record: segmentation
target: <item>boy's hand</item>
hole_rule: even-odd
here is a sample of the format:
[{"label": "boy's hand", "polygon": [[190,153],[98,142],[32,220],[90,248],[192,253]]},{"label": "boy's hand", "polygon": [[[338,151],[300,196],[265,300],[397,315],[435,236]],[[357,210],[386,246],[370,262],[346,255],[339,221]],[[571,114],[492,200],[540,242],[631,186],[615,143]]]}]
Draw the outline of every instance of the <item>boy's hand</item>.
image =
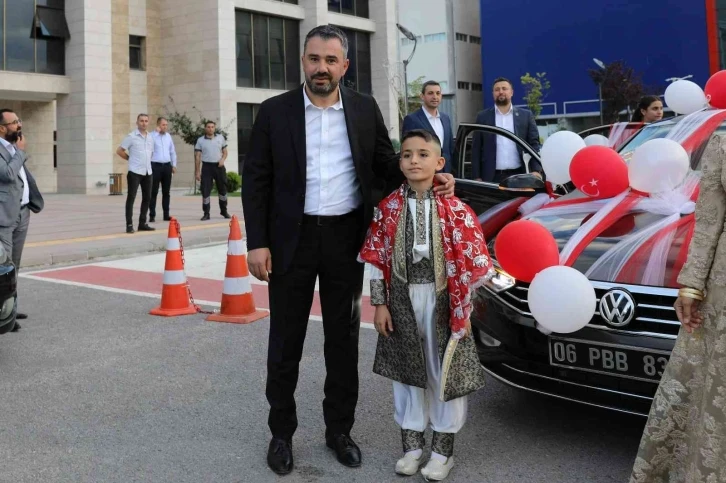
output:
[{"label": "boy's hand", "polygon": [[388,337],[393,331],[393,327],[391,315],[386,305],[377,305],[375,310],[374,319],[374,325],[378,333],[386,337]]},{"label": "boy's hand", "polygon": [[435,175],[435,179],[441,184],[434,188],[434,192],[438,195],[442,195],[446,198],[450,198],[454,196],[454,189],[455,183],[453,175],[449,173],[439,173]]},{"label": "boy's hand", "polygon": [[467,319],[465,323],[465,328],[466,334],[465,332],[465,337],[470,337],[472,332],[471,323],[470,319]]}]

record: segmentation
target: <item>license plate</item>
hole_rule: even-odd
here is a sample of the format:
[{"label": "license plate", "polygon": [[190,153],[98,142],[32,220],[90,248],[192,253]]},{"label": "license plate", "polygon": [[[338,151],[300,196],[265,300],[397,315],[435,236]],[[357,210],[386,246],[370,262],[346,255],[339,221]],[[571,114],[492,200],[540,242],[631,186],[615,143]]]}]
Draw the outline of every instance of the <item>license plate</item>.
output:
[{"label": "license plate", "polygon": [[599,343],[556,337],[549,337],[549,347],[550,365],[560,367],[616,376],[631,379],[655,382],[659,381],[669,360],[669,352],[614,344]]}]

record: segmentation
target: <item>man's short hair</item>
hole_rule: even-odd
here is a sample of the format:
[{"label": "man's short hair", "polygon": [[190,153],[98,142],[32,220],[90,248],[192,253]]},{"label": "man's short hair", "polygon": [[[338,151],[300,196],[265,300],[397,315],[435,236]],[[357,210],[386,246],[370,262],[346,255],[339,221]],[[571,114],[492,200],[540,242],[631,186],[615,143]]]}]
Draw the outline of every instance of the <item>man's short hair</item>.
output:
[{"label": "man's short hair", "polygon": [[437,135],[433,134],[429,131],[424,129],[412,129],[404,133],[401,140],[401,147],[403,147],[404,142],[409,139],[417,137],[425,140],[426,142],[435,144],[441,153],[441,143]]},{"label": "man's short hair", "polygon": [[158,117],[157,120],[157,125],[158,125],[163,121],[167,121],[168,123],[168,119],[164,117]]},{"label": "man's short hair", "polygon": [[314,28],[308,32],[305,39],[303,52],[305,52],[309,39],[316,37],[319,37],[324,40],[338,39],[341,42],[345,59],[347,56],[349,45],[346,34],[340,29],[331,25],[322,25]]},{"label": "man's short hair", "polygon": [[141,113],[139,114],[138,114],[137,118],[137,122],[139,121],[141,117],[148,117],[146,118],[150,117],[147,115],[149,114]]},{"label": "man's short hair", "polygon": [[427,81],[422,85],[422,87],[421,91],[424,95],[426,92],[427,87],[432,86],[436,86],[441,87],[440,83],[438,81],[431,80]]},{"label": "man's short hair", "polygon": [[507,78],[503,77],[499,77],[495,79],[492,85],[492,89],[497,83],[504,82],[506,82],[511,86],[509,87],[513,89],[513,85],[511,81]]},{"label": "man's short hair", "polygon": [[217,124],[213,121],[210,120],[206,121],[204,126],[205,128],[210,124],[214,125],[215,127],[216,125]]},{"label": "man's short hair", "polygon": [[13,113],[15,112],[11,109],[5,108],[1,109],[0,110],[0,123],[4,123],[4,115],[7,113]]}]

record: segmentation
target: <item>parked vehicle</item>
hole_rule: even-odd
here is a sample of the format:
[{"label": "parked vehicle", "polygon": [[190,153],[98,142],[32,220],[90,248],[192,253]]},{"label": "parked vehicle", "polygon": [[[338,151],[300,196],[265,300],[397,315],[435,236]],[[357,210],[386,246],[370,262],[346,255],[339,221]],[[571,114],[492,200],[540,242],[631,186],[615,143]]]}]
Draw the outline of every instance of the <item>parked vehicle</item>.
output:
[{"label": "parked vehicle", "polygon": [[0,244],[0,304],[0,335],[12,331],[16,324],[17,302],[17,288],[16,269],[12,261]]},{"label": "parked vehicle", "polygon": [[[675,279],[679,268],[670,258],[666,266],[666,284],[656,286],[591,279],[598,298],[598,309],[588,326],[570,335],[546,334],[538,330],[527,304],[528,284],[515,279],[500,269],[497,276],[475,294],[472,322],[482,364],[493,377],[514,387],[554,397],[632,414],[647,415],[656,389],[673,347],[680,327],[673,307],[677,294]],[[457,172],[456,194],[473,208],[480,217],[492,257],[497,233],[505,224],[519,217],[514,200],[532,196],[545,190],[536,187],[513,189],[507,188],[507,179],[500,185],[466,179],[470,172],[470,140],[477,131],[505,137],[516,143],[533,158],[540,159],[530,146],[510,132],[491,126],[464,124],[459,127],[455,157]],[[660,215],[644,212],[630,213],[617,230],[604,231],[591,242],[572,266],[585,273],[600,255],[627,236],[637,232],[657,220]],[[545,210],[537,210],[530,217],[550,230],[561,249],[591,213],[552,216]],[[677,117],[640,127],[618,150],[627,161],[636,148],[651,139],[665,137],[683,118]],[[709,134],[691,153],[691,167],[697,172]],[[564,199],[585,196],[570,185],[556,191]],[[726,121],[712,128],[718,132],[726,132]],[[673,245],[682,244],[684,238],[675,237]]]}]

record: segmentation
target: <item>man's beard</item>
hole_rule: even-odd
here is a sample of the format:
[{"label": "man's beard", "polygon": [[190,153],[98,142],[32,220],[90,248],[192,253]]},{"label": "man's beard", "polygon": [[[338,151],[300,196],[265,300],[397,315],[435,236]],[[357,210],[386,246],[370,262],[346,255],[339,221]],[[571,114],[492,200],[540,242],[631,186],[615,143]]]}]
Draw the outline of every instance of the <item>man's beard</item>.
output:
[{"label": "man's beard", "polygon": [[[317,95],[325,96],[329,95],[336,90],[338,86],[338,82],[334,80],[331,76],[327,75],[315,75],[311,77],[306,76],[306,82],[311,91],[312,92]],[[312,81],[316,79],[326,79],[329,81],[327,85],[317,85]]]},{"label": "man's beard", "polygon": [[495,103],[499,106],[506,106],[511,102],[505,98],[503,99],[502,99],[498,97],[495,99]]},{"label": "man's beard", "polygon": [[10,143],[13,144],[17,142],[19,138],[21,131],[19,130],[14,132],[10,132],[8,131],[5,136],[5,140]]}]

